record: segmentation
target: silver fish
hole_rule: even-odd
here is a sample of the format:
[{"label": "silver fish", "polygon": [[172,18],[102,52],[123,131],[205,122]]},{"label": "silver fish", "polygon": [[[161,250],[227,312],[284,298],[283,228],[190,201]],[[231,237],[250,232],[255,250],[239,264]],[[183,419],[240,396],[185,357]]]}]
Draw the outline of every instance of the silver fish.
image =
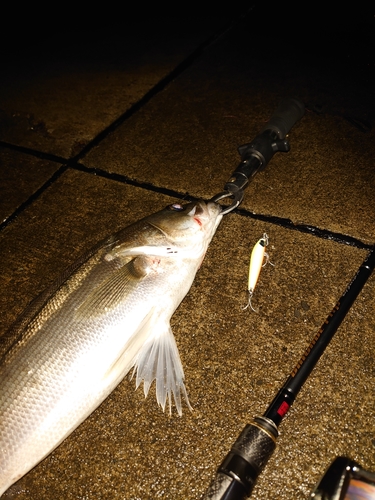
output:
[{"label": "silver fish", "polygon": [[181,393],[190,407],[184,383],[184,374],[177,347],[170,325],[170,318],[189,290],[209,244],[222,218],[221,209],[216,203],[199,201],[185,205],[174,204],[127,227],[98,245],[72,266],[53,286],[32,302],[13,327],[12,332],[18,339],[0,361],[0,495],[57,447],[111,392],[133,367],[136,374],[136,387],[143,381],[146,397],[153,380],[156,380],[156,398],[164,410],[168,398],[170,412],[172,395],[178,412],[181,416]]}]

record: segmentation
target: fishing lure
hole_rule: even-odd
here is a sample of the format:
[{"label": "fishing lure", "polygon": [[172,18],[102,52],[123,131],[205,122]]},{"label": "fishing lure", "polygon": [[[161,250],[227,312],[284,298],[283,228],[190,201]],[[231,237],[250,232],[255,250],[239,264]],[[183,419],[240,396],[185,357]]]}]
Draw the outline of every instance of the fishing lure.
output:
[{"label": "fishing lure", "polygon": [[[266,252],[266,248],[268,245],[268,236],[265,232],[262,238],[260,238],[253,248],[250,258],[249,268],[248,289],[249,297],[247,305],[242,309],[244,310],[250,307],[254,312],[258,312],[252,305],[251,301],[255,287],[257,283],[262,266],[263,268],[268,262],[273,265],[269,260],[269,256]],[[264,258],[266,260],[264,263]]]}]

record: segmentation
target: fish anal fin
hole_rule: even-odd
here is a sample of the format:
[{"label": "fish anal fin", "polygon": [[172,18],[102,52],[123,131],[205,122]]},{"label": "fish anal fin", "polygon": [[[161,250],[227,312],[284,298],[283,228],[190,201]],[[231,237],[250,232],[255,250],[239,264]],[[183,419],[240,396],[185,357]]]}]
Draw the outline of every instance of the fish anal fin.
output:
[{"label": "fish anal fin", "polygon": [[181,394],[183,395],[190,410],[192,409],[189,402],[184,382],[184,374],[178,350],[173,333],[169,324],[159,322],[156,333],[150,340],[146,342],[136,359],[134,369],[137,373],[136,378],[136,388],[144,381],[144,392],[146,397],[153,381],[156,380],[156,396],[158,404],[165,410],[166,403],[168,398],[169,412],[171,415],[172,393],[179,416],[182,416]]}]

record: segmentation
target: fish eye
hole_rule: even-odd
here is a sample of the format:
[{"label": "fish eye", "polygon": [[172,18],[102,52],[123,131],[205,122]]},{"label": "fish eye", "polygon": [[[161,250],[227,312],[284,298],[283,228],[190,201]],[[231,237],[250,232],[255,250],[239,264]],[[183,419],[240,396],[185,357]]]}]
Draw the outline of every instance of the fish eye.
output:
[{"label": "fish eye", "polygon": [[185,209],[184,208],[181,204],[175,203],[171,205],[168,208],[171,210],[177,211],[181,211]]}]

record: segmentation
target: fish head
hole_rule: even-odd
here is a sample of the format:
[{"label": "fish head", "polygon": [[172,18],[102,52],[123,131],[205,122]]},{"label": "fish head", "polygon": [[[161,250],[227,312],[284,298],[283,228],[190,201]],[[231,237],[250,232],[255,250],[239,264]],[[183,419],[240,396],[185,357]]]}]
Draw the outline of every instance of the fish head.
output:
[{"label": "fish head", "polygon": [[173,245],[177,247],[183,247],[200,248],[205,251],[215,232],[223,216],[221,206],[215,202],[199,200],[185,204],[174,203],[170,205],[163,210],[153,215],[149,220],[152,225],[164,234]]}]

